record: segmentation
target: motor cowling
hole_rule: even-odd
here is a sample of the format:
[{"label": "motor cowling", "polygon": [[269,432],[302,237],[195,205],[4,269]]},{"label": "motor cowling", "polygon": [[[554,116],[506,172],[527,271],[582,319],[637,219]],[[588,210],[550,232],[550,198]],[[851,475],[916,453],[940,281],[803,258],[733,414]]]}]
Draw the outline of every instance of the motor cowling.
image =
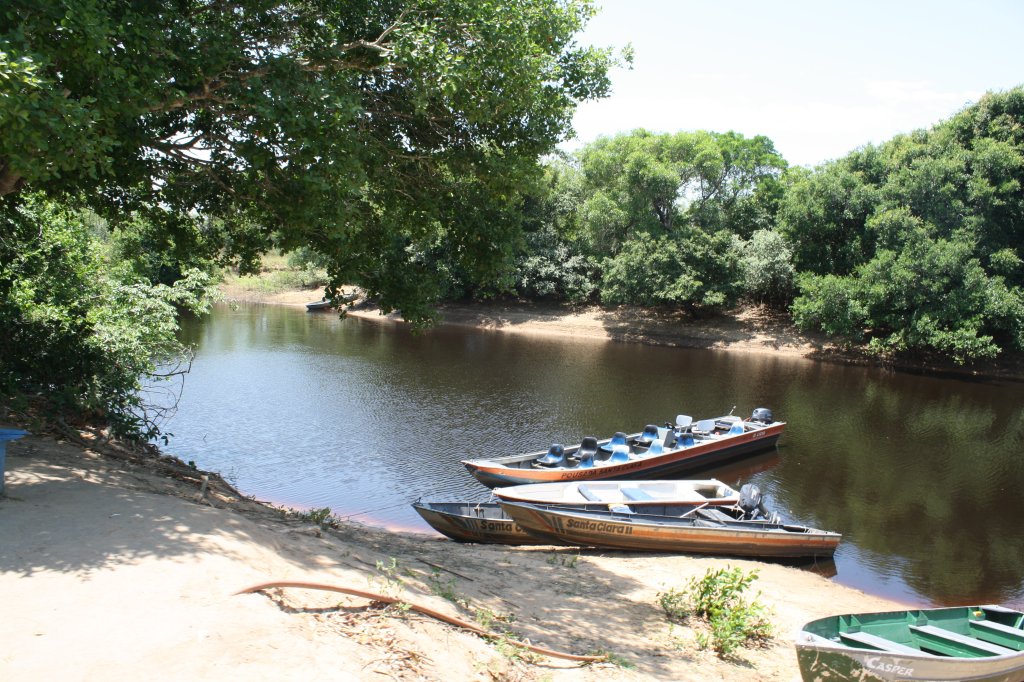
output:
[{"label": "motor cowling", "polygon": [[772,411],[767,408],[754,408],[750,421],[768,425],[767,424],[773,423],[774,419]]},{"label": "motor cowling", "polygon": [[768,517],[767,511],[764,505],[762,492],[758,486],[753,484],[745,484],[740,488],[739,502],[739,506],[748,518],[753,519]]}]

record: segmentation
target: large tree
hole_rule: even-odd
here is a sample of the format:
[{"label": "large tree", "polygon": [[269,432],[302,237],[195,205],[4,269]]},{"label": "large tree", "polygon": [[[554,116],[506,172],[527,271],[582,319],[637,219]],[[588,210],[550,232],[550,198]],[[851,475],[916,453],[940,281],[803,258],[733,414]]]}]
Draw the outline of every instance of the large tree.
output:
[{"label": "large tree", "polygon": [[[125,0],[13,0],[0,8],[0,195],[9,207],[27,186],[54,195],[67,191],[84,194],[96,209],[114,215],[130,209],[183,216],[205,214],[221,220],[227,253],[249,260],[272,244],[286,248],[307,244],[330,258],[334,282],[357,282],[412,317],[424,315],[437,281],[422,253],[442,245],[474,278],[491,279],[510,262],[516,227],[498,209],[515,204],[522,181],[536,169],[535,161],[567,134],[576,102],[606,93],[609,51],[578,46],[573,37],[593,13],[588,0],[519,0],[510,3],[475,0],[181,0],[160,3]],[[173,230],[174,220],[155,221]]]}]

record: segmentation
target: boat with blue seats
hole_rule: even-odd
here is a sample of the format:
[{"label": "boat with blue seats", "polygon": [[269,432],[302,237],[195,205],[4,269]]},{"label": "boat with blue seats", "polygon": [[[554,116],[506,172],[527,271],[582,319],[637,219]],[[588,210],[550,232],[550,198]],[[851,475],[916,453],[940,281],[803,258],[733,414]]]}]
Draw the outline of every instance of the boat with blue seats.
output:
[{"label": "boat with blue seats", "polygon": [[557,443],[542,451],[491,458],[463,460],[462,465],[483,484],[491,488],[526,484],[589,480],[667,479],[689,472],[716,466],[774,447],[785,428],[785,422],[775,420],[771,410],[758,407],[747,420],[731,414],[695,422],[689,415],[678,415],[674,424],[667,422],[663,428],[651,423],[638,433],[617,432],[610,438],[601,440],[588,435],[577,445],[567,446]]}]

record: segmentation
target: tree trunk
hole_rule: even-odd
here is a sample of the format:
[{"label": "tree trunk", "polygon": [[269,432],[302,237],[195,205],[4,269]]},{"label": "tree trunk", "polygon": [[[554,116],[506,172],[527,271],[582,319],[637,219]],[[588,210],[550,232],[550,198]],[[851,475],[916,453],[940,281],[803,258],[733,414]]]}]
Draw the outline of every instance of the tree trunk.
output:
[{"label": "tree trunk", "polygon": [[12,171],[5,163],[0,163],[0,197],[14,193],[22,189],[25,183],[25,179],[16,172]]}]

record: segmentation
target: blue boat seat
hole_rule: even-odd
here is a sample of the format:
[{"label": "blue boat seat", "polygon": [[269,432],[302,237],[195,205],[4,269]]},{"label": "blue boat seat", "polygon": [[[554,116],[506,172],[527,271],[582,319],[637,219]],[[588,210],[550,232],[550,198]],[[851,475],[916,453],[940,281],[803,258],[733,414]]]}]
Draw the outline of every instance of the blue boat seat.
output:
[{"label": "blue boat seat", "polygon": [[627,500],[634,501],[655,501],[654,497],[642,490],[638,488],[621,487],[620,490],[622,494]]},{"label": "blue boat seat", "polygon": [[563,466],[566,462],[566,458],[563,445],[556,443],[551,445],[547,453],[536,461],[535,463],[541,466],[548,467]]},{"label": "blue boat seat", "polygon": [[662,440],[654,440],[650,445],[646,452],[646,455],[653,456],[660,455],[664,453],[664,446]]},{"label": "blue boat seat", "polygon": [[601,444],[600,449],[606,452],[611,452],[614,446],[627,444],[626,434],[623,432],[616,432],[607,443]]},{"label": "blue boat seat", "polygon": [[740,421],[738,421],[733,423],[728,432],[730,435],[734,435],[743,434],[745,431],[743,423]]},{"label": "blue boat seat", "polygon": [[591,468],[595,466],[594,459],[598,449],[596,437],[589,436],[582,439],[581,443],[576,453],[579,460],[578,468]]},{"label": "blue boat seat", "polygon": [[637,440],[637,445],[644,447],[648,446],[653,442],[660,439],[659,436],[659,431],[657,425],[649,424],[645,426],[643,431]]},{"label": "blue boat seat", "polygon": [[630,458],[630,449],[628,445],[624,443],[620,444],[613,446],[611,455],[607,462],[615,464],[628,462]]}]

